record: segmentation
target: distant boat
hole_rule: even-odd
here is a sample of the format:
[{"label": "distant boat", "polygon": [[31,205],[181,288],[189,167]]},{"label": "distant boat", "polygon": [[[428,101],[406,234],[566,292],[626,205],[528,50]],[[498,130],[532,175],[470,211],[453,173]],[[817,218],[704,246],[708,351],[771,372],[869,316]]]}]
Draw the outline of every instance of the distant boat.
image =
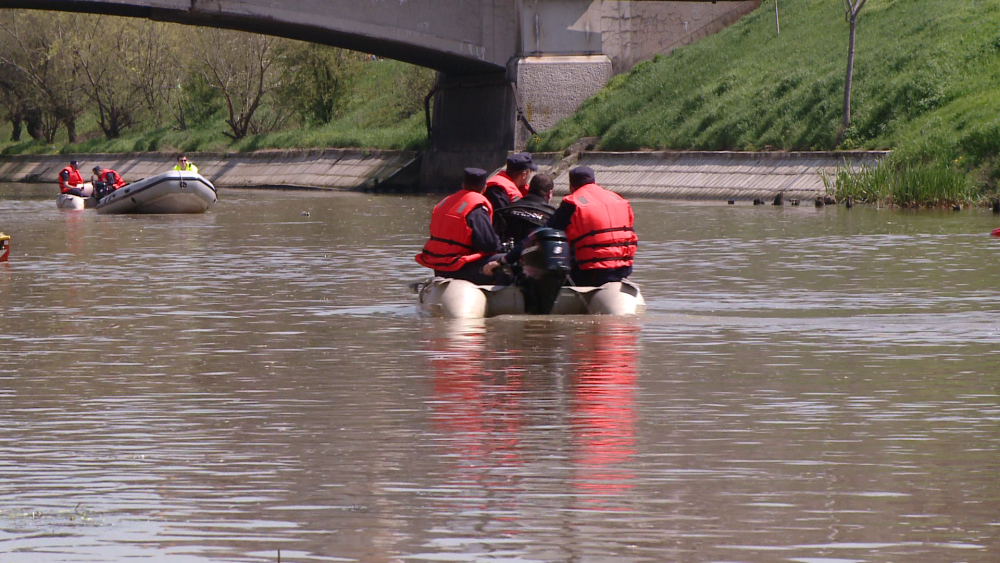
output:
[{"label": "distant boat", "polygon": [[217,191],[212,183],[197,173],[186,171],[170,171],[128,184],[101,198],[96,205],[97,212],[101,214],[180,214],[203,213],[218,201]]},{"label": "distant boat", "polygon": [[56,201],[58,209],[75,210],[81,210],[95,207],[97,203],[97,199],[93,197],[94,188],[92,183],[87,182],[80,191],[86,195],[83,197],[65,193],[60,193],[57,197]]}]

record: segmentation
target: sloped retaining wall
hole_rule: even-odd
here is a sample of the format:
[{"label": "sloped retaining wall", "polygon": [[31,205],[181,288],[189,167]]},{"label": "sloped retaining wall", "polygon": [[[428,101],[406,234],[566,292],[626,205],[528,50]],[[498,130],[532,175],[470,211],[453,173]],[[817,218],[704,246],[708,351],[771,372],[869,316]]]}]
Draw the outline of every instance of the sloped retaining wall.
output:
[{"label": "sloped retaining wall", "polygon": [[[386,183],[416,184],[416,176],[406,179],[420,153],[408,151],[386,151],[351,149],[328,149],[324,150],[280,151],[263,151],[225,155],[212,153],[188,153],[189,159],[197,165],[200,173],[219,187],[323,188],[351,190],[367,189]],[[122,154],[32,155],[13,155],[0,157],[0,182],[23,182],[56,183],[59,171],[73,158],[79,160],[81,172],[86,180],[95,165],[116,169],[126,181],[133,181],[171,170],[176,163],[177,153],[127,153]]]},{"label": "sloped retaining wall", "polygon": [[[568,171],[572,166],[585,165],[594,168],[598,184],[629,197],[648,197],[669,199],[734,200],[770,199],[780,193],[788,198],[808,200],[825,195],[823,176],[835,174],[838,168],[874,165],[889,153],[884,151],[852,152],[608,152],[584,151],[566,156],[561,153],[538,153],[533,156],[541,171],[555,175],[556,194],[568,194]],[[188,155],[199,167],[201,173],[220,187],[307,188],[350,190],[396,190],[415,191],[418,177],[419,153],[403,151],[368,151],[352,149],[294,151],[266,151],[228,155],[193,153]],[[85,179],[94,165],[115,168],[129,182],[173,169],[177,154],[155,153],[106,155],[76,155]],[[0,155],[0,182],[38,182],[55,184],[58,173],[71,157],[64,155]]]},{"label": "sloped retaining wall", "polygon": [[552,154],[536,155],[540,168],[555,175],[555,194],[568,194],[568,169],[573,166],[586,165],[594,169],[597,181],[602,186],[625,196],[673,199],[734,200],[772,199],[779,194],[791,199],[814,199],[825,195],[824,175],[832,177],[840,167],[858,168],[865,165],[872,166],[888,155],[888,151],[810,152],[674,152],[652,151],[648,152],[584,152],[565,158]]}]

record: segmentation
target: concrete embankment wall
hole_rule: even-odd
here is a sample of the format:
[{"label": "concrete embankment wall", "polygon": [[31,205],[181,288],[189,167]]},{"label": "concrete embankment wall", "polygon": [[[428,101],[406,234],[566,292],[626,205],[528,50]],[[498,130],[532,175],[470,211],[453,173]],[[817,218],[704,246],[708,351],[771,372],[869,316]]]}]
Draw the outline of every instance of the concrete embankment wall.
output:
[{"label": "concrete embankment wall", "polygon": [[[626,196],[673,199],[734,200],[770,199],[780,193],[787,198],[808,200],[825,195],[824,175],[832,177],[840,167],[856,168],[875,164],[889,153],[882,151],[852,152],[609,152],[585,151],[565,155],[561,153],[541,153],[533,155],[541,171],[555,175],[556,194],[568,194],[568,169],[584,164],[595,169],[598,184]],[[419,153],[403,151],[369,151],[350,149],[292,151],[265,151],[227,155],[194,153],[188,155],[199,167],[201,173],[219,187],[310,188],[363,191],[380,190],[413,191],[418,177]],[[94,165],[114,168],[129,182],[173,169],[177,154],[154,153],[110,154],[81,154],[72,156],[81,161],[81,171],[86,179]],[[58,174],[71,157],[66,155],[0,155],[0,182],[56,183]]]},{"label": "concrete embankment wall", "polygon": [[841,167],[857,169],[863,166],[873,166],[890,153],[883,151],[817,152],[752,152],[702,151],[598,152],[582,152],[568,157],[552,154],[535,155],[541,169],[555,175],[555,194],[568,194],[568,168],[585,164],[594,169],[598,184],[628,197],[650,197],[670,199],[735,200],[772,199],[779,194],[790,199],[812,200],[825,195],[824,176],[832,178]]},{"label": "concrete embankment wall", "polygon": [[[319,188],[352,190],[370,189],[383,183],[412,186],[416,182],[415,167],[419,158],[418,152],[350,149],[327,149],[323,150],[287,150],[229,154],[203,153],[187,153],[190,160],[198,166],[199,172],[219,187]],[[95,165],[115,169],[127,181],[134,181],[172,169],[176,163],[177,153],[128,153],[124,154],[18,155],[0,156],[0,182],[23,182],[56,183],[58,174],[71,158],[79,159],[81,173],[86,180]]]}]

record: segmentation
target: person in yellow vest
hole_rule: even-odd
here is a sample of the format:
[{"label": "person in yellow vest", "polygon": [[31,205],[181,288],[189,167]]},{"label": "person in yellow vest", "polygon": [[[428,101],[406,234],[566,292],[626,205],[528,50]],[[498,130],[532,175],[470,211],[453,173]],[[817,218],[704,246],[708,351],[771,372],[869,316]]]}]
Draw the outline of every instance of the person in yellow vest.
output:
[{"label": "person in yellow vest", "polygon": [[187,156],[182,154],[177,159],[177,163],[173,170],[178,171],[187,171],[191,172],[198,173],[198,168],[194,163],[190,162]]},{"label": "person in yellow vest", "polygon": [[496,211],[522,198],[527,194],[529,179],[532,172],[538,169],[529,153],[516,153],[507,157],[505,170],[500,172],[488,179],[483,194],[493,206],[493,210]]},{"label": "person in yellow vest", "polygon": [[[546,223],[546,227],[565,231],[573,254],[572,268],[570,274],[573,284],[579,286],[599,286],[609,282],[620,281],[632,273],[633,260],[639,239],[633,229],[634,216],[630,203],[619,195],[603,188],[596,183],[594,170],[586,166],[580,166],[569,170],[569,184],[570,194],[564,197],[555,212]],[[503,264],[511,264],[519,260],[524,244],[516,244],[514,249],[499,258],[486,264],[483,274],[491,275]]]},{"label": "person in yellow vest", "polygon": [[445,198],[433,208],[430,226],[430,238],[415,258],[418,263],[433,270],[436,276],[466,280],[479,285],[493,284],[493,275],[483,274],[483,267],[501,251],[502,246],[492,226],[492,205],[481,193],[486,184],[488,173],[484,170],[476,168],[465,168],[462,189]]}]

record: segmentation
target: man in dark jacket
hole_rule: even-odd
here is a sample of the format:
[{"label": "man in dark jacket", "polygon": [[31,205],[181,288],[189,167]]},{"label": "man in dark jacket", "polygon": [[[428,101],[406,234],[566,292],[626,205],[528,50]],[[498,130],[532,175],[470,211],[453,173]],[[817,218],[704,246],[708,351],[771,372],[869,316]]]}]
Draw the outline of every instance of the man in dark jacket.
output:
[{"label": "man in dark jacket", "polygon": [[536,229],[544,226],[556,209],[549,203],[552,197],[553,183],[552,177],[545,174],[538,174],[531,179],[526,196],[507,206],[494,211],[494,227],[501,241],[507,243],[516,243],[521,241]]},{"label": "man in dark jacket", "polygon": [[[631,274],[638,239],[633,229],[634,216],[630,205],[624,198],[599,186],[596,182],[594,170],[586,166],[579,166],[569,171],[570,195],[564,197],[560,205],[544,226],[566,232],[573,252],[573,263],[570,276],[576,286],[599,286],[609,282],[620,281]],[[490,275],[502,264],[516,263],[524,247],[519,243],[515,248],[499,259],[485,264],[484,273]]]},{"label": "man in dark jacket", "polygon": [[437,204],[432,213],[429,239],[415,259],[421,265],[433,269],[435,276],[466,280],[481,285],[493,283],[493,276],[484,275],[482,267],[501,251],[501,245],[492,225],[492,205],[481,193],[486,183],[488,172],[477,168],[465,168],[462,188]]},{"label": "man in dark jacket", "polygon": [[488,199],[493,207],[494,212],[520,199],[526,195],[529,178],[532,172],[538,169],[529,153],[515,153],[506,158],[506,169],[488,179],[483,195]]}]

